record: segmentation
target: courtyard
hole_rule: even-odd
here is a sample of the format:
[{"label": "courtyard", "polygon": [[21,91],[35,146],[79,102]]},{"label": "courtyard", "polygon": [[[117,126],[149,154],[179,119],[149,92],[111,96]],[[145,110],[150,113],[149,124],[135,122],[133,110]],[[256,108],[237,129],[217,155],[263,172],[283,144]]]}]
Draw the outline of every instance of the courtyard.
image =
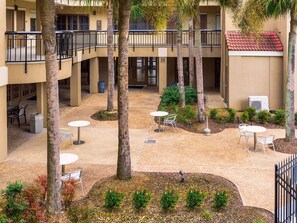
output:
[{"label": "courtyard", "polygon": [[[160,100],[157,90],[153,88],[145,88],[143,89],[129,89],[129,123],[132,169],[136,172],[171,172],[178,173],[181,169],[186,173],[207,173],[221,176],[233,182],[237,187],[245,206],[253,206],[263,208],[273,212],[274,208],[274,164],[279,162],[289,155],[269,151],[266,158],[261,149],[257,151],[252,151],[248,154],[238,142],[239,132],[237,128],[226,129],[222,132],[205,136],[201,134],[191,133],[181,129],[174,131],[169,126],[164,133],[153,132],[157,126],[149,112],[157,110]],[[82,167],[83,171],[84,190],[89,191],[96,181],[115,174],[117,159],[117,121],[97,121],[90,118],[91,114],[106,108],[106,94],[83,94],[81,107],[71,107],[61,103],[60,114],[60,127],[69,129],[73,134],[76,140],[78,130],[67,125],[70,121],[79,120],[85,120],[90,122],[89,126],[81,128],[81,137],[85,144],[79,145],[73,145],[67,140],[61,142],[61,153],[76,153],[79,158],[77,162],[66,166],[66,172]],[[8,182],[13,182],[18,179],[22,181],[29,182],[41,174],[46,174],[46,129],[37,135],[29,133],[29,124],[19,128],[15,125],[10,125],[8,129],[9,153],[8,158],[0,164],[1,171],[0,189],[4,188]],[[275,134],[277,139],[284,137],[284,129],[269,129],[264,135]],[[156,143],[149,144],[144,142],[148,139],[155,139]],[[249,143],[251,147],[253,143],[251,139]],[[79,190],[76,195],[80,196]]]}]

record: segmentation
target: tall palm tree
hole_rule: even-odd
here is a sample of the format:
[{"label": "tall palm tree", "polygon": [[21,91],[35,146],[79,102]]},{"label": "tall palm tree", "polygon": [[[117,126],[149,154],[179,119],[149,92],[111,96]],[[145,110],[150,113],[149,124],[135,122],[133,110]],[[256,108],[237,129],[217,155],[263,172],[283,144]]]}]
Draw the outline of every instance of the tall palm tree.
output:
[{"label": "tall palm tree", "polygon": [[60,161],[59,157],[60,153],[59,140],[59,108],[58,85],[58,68],[56,51],[57,47],[56,46],[55,21],[55,5],[54,0],[41,0],[40,9],[41,13],[42,35],[44,46],[45,55],[46,77],[47,106],[47,196],[46,205],[47,215],[53,222],[57,222],[60,220],[61,206],[60,188],[61,182],[60,181],[61,176]]},{"label": "tall palm tree", "polygon": [[119,141],[118,148],[117,173],[117,178],[124,180],[131,178],[131,169],[130,146],[129,138],[128,117],[128,79],[128,46],[129,26],[129,22],[131,10],[131,0],[119,0],[119,59],[118,92],[118,137]]},{"label": "tall palm tree", "polygon": [[294,105],[294,88],[295,82],[294,78],[295,72],[295,57],[296,41],[297,19],[297,0],[282,0],[278,1],[272,0],[248,0],[243,8],[243,10],[239,19],[239,27],[246,33],[253,31],[259,32],[262,29],[264,21],[271,17],[276,17],[284,15],[290,14],[290,28],[288,40],[287,68],[286,71],[286,82],[285,105],[285,112],[286,120],[285,124],[286,136],[286,141],[293,142],[295,141],[295,128]]},{"label": "tall palm tree", "polygon": [[178,0],[176,1],[177,13],[177,20],[176,24],[177,30],[177,58],[178,78],[179,98],[179,106],[183,108],[184,106],[185,108],[185,93],[184,82],[183,63],[183,55],[182,38],[182,34],[183,30],[182,25],[182,21],[183,13],[182,15],[183,0]]}]

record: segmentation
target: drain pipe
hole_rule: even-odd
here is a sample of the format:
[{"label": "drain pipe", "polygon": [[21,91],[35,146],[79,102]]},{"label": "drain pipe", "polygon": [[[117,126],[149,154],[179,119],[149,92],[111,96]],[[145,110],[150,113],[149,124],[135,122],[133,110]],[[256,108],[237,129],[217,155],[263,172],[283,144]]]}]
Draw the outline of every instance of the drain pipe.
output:
[{"label": "drain pipe", "polygon": [[206,124],[206,128],[204,130],[204,135],[209,136],[211,132],[211,131],[208,127],[208,116],[205,116]]}]

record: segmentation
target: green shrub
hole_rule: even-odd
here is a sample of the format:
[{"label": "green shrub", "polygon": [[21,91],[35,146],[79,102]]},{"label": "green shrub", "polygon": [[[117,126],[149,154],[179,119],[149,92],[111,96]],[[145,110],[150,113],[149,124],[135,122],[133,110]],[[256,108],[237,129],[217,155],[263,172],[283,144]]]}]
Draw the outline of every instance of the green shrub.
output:
[{"label": "green shrub", "polygon": [[211,212],[207,210],[203,210],[201,213],[201,215],[204,219],[208,221],[212,219],[212,213]]},{"label": "green shrub", "polygon": [[261,124],[265,124],[270,121],[271,115],[268,111],[264,110],[260,111],[257,115],[257,121],[261,123]]},{"label": "green shrub", "polygon": [[214,108],[210,110],[210,117],[211,119],[215,119],[218,113],[218,110]]},{"label": "green shrub", "polygon": [[273,120],[276,124],[285,125],[285,111],[281,109],[280,110],[276,110],[275,113],[274,117],[273,115]]},{"label": "green shrub", "polygon": [[295,114],[295,124],[297,124],[297,111]]},{"label": "green shrub", "polygon": [[[179,92],[178,87],[174,86],[169,86],[171,87],[166,87],[163,91],[163,93],[161,97],[161,104],[170,105],[179,103]],[[197,91],[194,89],[190,87],[185,87],[185,100],[186,104],[190,104],[196,101],[197,99]]]},{"label": "green shrub", "polygon": [[150,200],[151,200],[152,196],[151,193],[146,190],[142,190],[144,191],[137,191],[133,193],[132,198],[133,196],[132,201],[133,207],[138,210],[142,209],[140,208],[145,208]]},{"label": "green shrub", "polygon": [[105,204],[105,208],[107,208],[109,210],[114,210],[112,209],[116,208],[120,207],[122,201],[124,197],[124,195],[123,193],[119,193],[111,190],[108,190],[106,193],[105,200],[104,198]]},{"label": "green shrub", "polygon": [[219,115],[217,115],[216,118],[216,122],[220,124],[224,123],[225,121],[223,116]]},{"label": "green shrub", "polygon": [[68,210],[67,212],[67,216],[70,222],[73,223],[86,223],[93,222],[93,221],[95,217],[95,211],[89,207],[90,206],[83,204],[85,205],[71,205]]},{"label": "green shrub", "polygon": [[230,123],[235,121],[236,117],[236,110],[232,108],[228,108],[227,111],[228,112],[227,121],[228,122]]},{"label": "green shrub", "polygon": [[244,111],[241,115],[241,120],[243,123],[247,123],[249,120],[249,115],[247,111]]},{"label": "green shrub", "polygon": [[248,112],[249,121],[253,121],[253,120],[256,115],[256,108],[252,106],[248,107],[247,107],[246,111]]},{"label": "green shrub", "polygon": [[3,206],[3,211],[8,219],[12,220],[14,222],[25,222],[25,221],[22,216],[23,212],[27,208],[26,201],[22,195],[23,189],[24,189],[24,185],[17,181],[13,183],[9,183],[4,191],[2,191],[2,195],[5,201],[5,203]]},{"label": "green shrub", "polygon": [[226,206],[227,205],[228,197],[229,197],[227,192],[225,191],[221,192],[216,192],[214,196],[214,207],[218,209],[219,209]]},{"label": "green shrub", "polygon": [[[176,109],[179,111],[176,112],[177,116],[177,121],[179,122],[188,123],[191,119],[195,118],[196,114],[196,113],[192,108],[190,105],[187,105],[183,108]],[[172,111],[171,113],[173,113]]]},{"label": "green shrub", "polygon": [[162,206],[163,211],[167,211],[171,208],[174,208],[179,198],[178,194],[174,191],[170,191],[168,192],[164,192],[161,198],[160,202],[161,208]]},{"label": "green shrub", "polygon": [[188,118],[194,118],[196,115],[196,113],[190,105],[186,105],[184,109],[183,110],[183,111],[187,117]]},{"label": "green shrub", "polygon": [[188,86],[186,86],[185,89],[185,98],[186,104],[191,104],[195,102],[196,100],[197,102],[197,90]]},{"label": "green shrub", "polygon": [[200,207],[204,200],[206,195],[204,192],[197,190],[190,190],[187,192],[186,205],[187,207],[191,208]]}]

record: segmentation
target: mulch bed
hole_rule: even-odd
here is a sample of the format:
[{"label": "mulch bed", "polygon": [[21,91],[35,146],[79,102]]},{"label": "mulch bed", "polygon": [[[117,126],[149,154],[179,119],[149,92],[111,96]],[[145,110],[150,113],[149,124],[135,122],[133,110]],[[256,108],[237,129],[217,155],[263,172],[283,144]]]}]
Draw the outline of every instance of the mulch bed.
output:
[{"label": "mulch bed", "polygon": [[101,110],[91,115],[90,117],[95,120],[102,121],[113,121],[118,120],[118,115],[117,111],[114,111],[110,112],[106,110]]},{"label": "mulch bed", "polygon": [[[253,207],[247,207],[243,206],[241,198],[237,188],[233,183],[221,177],[208,174],[186,174],[185,182],[181,183],[179,173],[133,173],[133,178],[128,181],[124,181],[118,180],[114,177],[107,178],[96,183],[88,194],[83,200],[73,203],[73,207],[88,208],[94,211],[95,215],[91,218],[85,219],[85,222],[148,222],[152,223],[159,222],[185,222],[189,223],[194,222],[239,222],[243,223],[260,222],[273,222],[273,214],[266,210]],[[111,212],[107,211],[104,207],[104,203],[105,193],[109,188],[117,192],[124,193],[125,197],[120,208]],[[140,211],[136,211],[132,206],[132,194],[137,190],[143,190],[146,189],[152,194],[152,199],[144,210]],[[186,193],[191,188],[195,188],[206,193],[206,197],[202,206],[193,210],[186,207]],[[168,212],[161,211],[160,203],[160,199],[163,193],[169,190],[173,190],[179,194],[179,199],[176,207]],[[214,193],[219,191],[227,191],[229,198],[226,207],[218,210],[213,207],[214,201]],[[206,220],[203,216],[205,212],[209,213],[210,219]]]},{"label": "mulch bed", "polygon": [[284,153],[293,154],[297,153],[297,140],[293,143],[288,142],[283,138],[279,138],[274,141],[276,151]]}]

